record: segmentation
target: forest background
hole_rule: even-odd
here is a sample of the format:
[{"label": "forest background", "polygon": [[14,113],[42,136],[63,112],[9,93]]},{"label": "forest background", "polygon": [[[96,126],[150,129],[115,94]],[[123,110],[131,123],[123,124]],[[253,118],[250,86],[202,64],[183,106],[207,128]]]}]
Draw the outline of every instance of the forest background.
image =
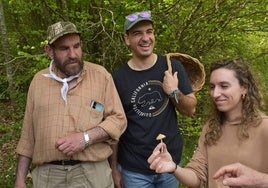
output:
[{"label": "forest background", "polygon": [[[141,1],[125,0],[46,0],[0,0],[0,15],[1,33],[0,38],[1,42],[0,51],[0,144],[1,148],[0,159],[0,187],[13,187],[17,157],[14,151],[20,134],[29,84],[35,73],[49,65],[49,59],[44,51],[47,27],[57,21],[68,20],[76,24],[82,33],[84,59],[104,66],[109,72],[113,72],[119,66],[127,61],[131,55],[123,40],[123,25],[125,16],[136,11],[151,10],[153,16],[156,39],[155,52],[162,54],[173,52],[185,53],[200,60],[203,64],[207,73],[210,63],[221,58],[242,58],[251,66],[261,85],[265,101],[268,99],[268,79],[267,75],[268,55],[268,5],[266,1],[260,0],[145,0]],[[206,118],[209,101],[207,84],[196,94],[199,101],[196,114],[191,119],[178,114],[180,127],[185,143],[182,165],[185,165],[191,156],[196,145],[201,128]],[[268,112],[268,108],[266,104],[264,111]],[[31,187],[30,176],[28,186]],[[209,74],[206,78],[207,83]]]}]

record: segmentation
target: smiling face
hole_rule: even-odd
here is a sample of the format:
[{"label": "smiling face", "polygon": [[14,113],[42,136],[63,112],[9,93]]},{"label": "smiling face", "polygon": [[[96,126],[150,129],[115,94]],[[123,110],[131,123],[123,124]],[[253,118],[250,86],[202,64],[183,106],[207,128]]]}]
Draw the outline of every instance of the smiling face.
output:
[{"label": "smiling face", "polygon": [[220,68],[213,71],[212,72],[210,78],[210,95],[214,102],[218,110],[225,113],[227,116],[230,115],[241,115],[242,111],[242,95],[247,93],[247,89],[243,87],[239,84],[239,80],[236,78],[234,70],[230,70],[225,68]]},{"label": "smiling face", "polygon": [[155,39],[153,27],[152,23],[149,21],[141,21],[131,28],[125,36],[125,40],[126,44],[130,47],[133,54],[133,56],[135,56],[141,58],[145,58],[151,55],[152,55],[154,47]]},{"label": "smiling face", "polygon": [[78,74],[83,68],[82,49],[82,45],[79,34],[67,34],[60,38],[55,41],[51,47],[49,46],[46,47],[47,52],[49,56],[53,59],[56,66],[60,71],[63,75],[63,77],[67,77]]}]

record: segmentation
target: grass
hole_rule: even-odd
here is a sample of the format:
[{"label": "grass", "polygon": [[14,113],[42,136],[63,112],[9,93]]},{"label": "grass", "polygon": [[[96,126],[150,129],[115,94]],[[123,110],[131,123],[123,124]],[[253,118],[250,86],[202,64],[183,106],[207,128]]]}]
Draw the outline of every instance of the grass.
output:
[{"label": "grass", "polygon": [[21,126],[17,123],[13,117],[15,110],[9,103],[5,101],[6,102],[0,103],[0,115],[1,113],[0,122],[0,144],[1,148],[0,153],[0,187],[4,187],[6,188],[13,187],[16,167],[17,156],[15,153],[15,149],[17,142],[20,129]]}]

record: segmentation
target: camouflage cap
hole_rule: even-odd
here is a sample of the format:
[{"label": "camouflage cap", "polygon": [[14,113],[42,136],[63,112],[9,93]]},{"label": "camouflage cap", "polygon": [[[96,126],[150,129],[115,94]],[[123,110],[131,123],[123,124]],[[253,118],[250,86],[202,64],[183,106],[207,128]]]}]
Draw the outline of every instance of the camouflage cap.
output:
[{"label": "camouflage cap", "polygon": [[47,35],[48,44],[52,44],[54,42],[59,38],[67,34],[75,33],[79,34],[82,32],[79,32],[74,24],[70,22],[58,22],[54,24],[50,26],[49,26],[47,31],[48,37]]}]

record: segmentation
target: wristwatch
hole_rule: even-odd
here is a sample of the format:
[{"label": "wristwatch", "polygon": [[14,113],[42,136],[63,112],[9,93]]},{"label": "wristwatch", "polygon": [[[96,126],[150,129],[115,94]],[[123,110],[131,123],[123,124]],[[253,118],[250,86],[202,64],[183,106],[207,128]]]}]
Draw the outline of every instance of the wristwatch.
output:
[{"label": "wristwatch", "polygon": [[181,91],[177,88],[176,88],[174,89],[173,89],[171,93],[170,92],[169,97],[174,97],[177,104],[179,100],[179,97],[178,92]]},{"label": "wristwatch", "polygon": [[84,137],[85,147],[86,149],[89,145],[90,138],[86,130],[84,133]]}]

